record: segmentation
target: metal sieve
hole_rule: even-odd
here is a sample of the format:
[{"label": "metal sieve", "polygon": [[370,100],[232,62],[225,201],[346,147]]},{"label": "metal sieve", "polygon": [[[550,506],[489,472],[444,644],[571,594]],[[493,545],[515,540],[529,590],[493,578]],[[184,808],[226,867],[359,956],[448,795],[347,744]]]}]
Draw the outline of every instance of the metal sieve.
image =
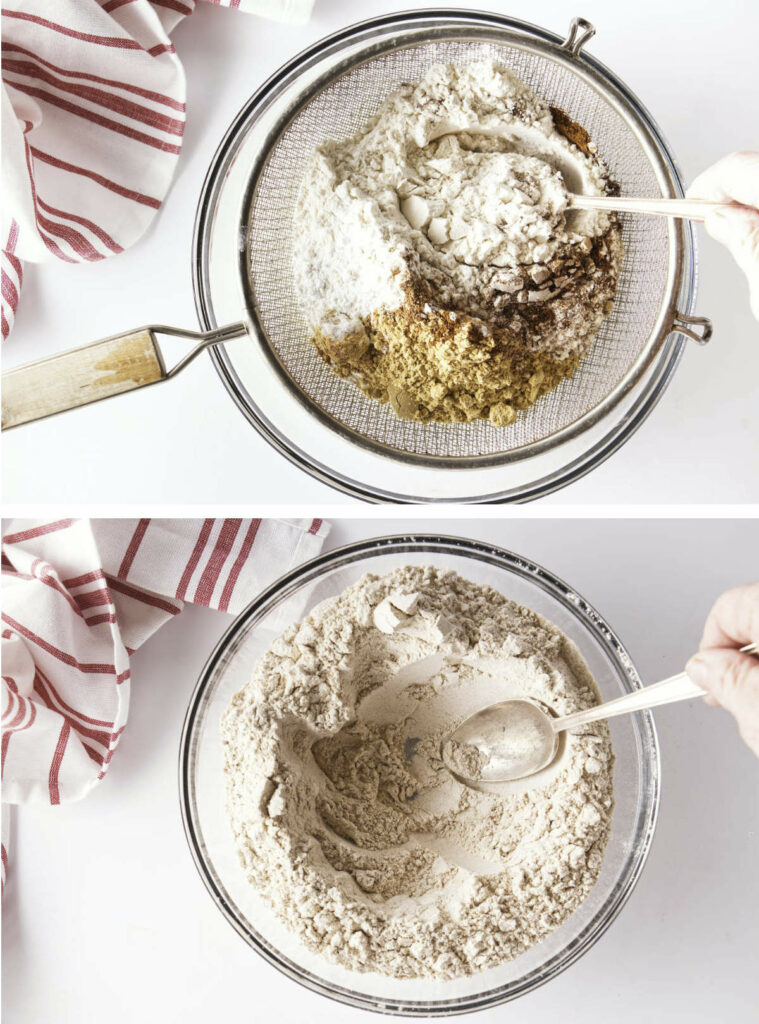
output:
[{"label": "metal sieve", "polygon": [[433,64],[493,59],[505,64],[552,105],[561,107],[589,131],[624,195],[657,195],[656,177],[652,166],[630,125],[576,72],[533,51],[499,43],[470,40],[444,39],[391,51],[364,62],[324,86],[293,115],[288,114],[255,182],[250,204],[246,260],[249,272],[250,305],[256,310],[267,344],[295,386],[333,420],[399,452],[455,458],[502,454],[521,448],[527,457],[531,445],[555,435],[604,401],[627,377],[654,337],[657,318],[671,286],[670,248],[666,221],[658,218],[626,217],[624,238],[626,258],[613,313],[578,373],[517,418],[513,425],[497,428],[481,420],[465,424],[418,423],[398,419],[388,404],[379,404],[336,376],[308,343],[308,327],[293,283],[292,256],[295,240],[292,213],[301,179],[316,147],[327,139],[349,137],[366,125],[386,96],[405,81],[419,81]]},{"label": "metal sieve", "polygon": [[[204,185],[196,217],[193,268],[196,302],[203,334],[164,327],[143,327],[33,364],[12,369],[3,375],[3,425],[4,429],[168,379],[207,347],[229,392],[252,425],[288,459],[312,475],[350,495],[373,501],[418,502],[524,501],[549,493],[587,473],[622,445],[655,406],[677,365],[686,337],[702,343],[712,334],[708,319],[693,316],[696,252],[687,222],[624,215],[625,260],[614,309],[578,371],[505,428],[481,420],[466,424],[414,423],[398,419],[389,407],[366,398],[353,384],[337,377],[316,353],[294,285],[292,259],[299,232],[292,218],[297,190],[314,148],[325,140],[349,136],[368,122],[386,96],[406,80],[419,80],[432,64],[493,58],[509,67],[541,96],[587,130],[623,194],[654,198],[683,195],[674,161],[650,116],[620,81],[582,49],[595,30],[585,21],[575,18],[565,39],[526,23],[483,12],[431,10],[384,16],[346,28],[303,51],[266,81],[239,114],[217,152]],[[160,336],[191,338],[197,345],[169,369],[159,340]]]},{"label": "metal sieve", "polygon": [[[252,381],[251,367],[240,366],[240,345],[213,352],[217,367],[246,415],[285,453],[313,473],[356,495],[382,500],[514,500],[542,494],[581,474],[609,452],[588,451],[583,441],[611,437],[622,419],[629,419],[631,397],[640,411],[655,390],[659,395],[680,354],[682,342],[673,331],[703,342],[709,322],[691,316],[694,269],[693,241],[688,224],[649,217],[623,216],[625,260],[614,309],[578,371],[505,428],[481,421],[465,424],[416,423],[399,419],[389,406],[366,398],[354,384],[335,376],[310,343],[308,326],[293,283],[292,255],[298,239],[292,211],[305,168],[316,146],[328,139],[348,137],[364,126],[388,94],[405,81],[419,80],[433,64],[493,58],[506,65],[546,100],[586,128],[623,195],[681,196],[680,179],[662,138],[639,104],[608,70],[581,52],[594,30],[588,23],[576,18],[566,41],[525,23],[482,12],[425,11],[377,19],[351,27],[302,54],[270,81],[242,112],[216,157],[197,222],[196,282],[200,316],[207,328],[224,320],[216,313],[220,298],[213,249],[225,237],[223,201],[237,162],[248,179],[236,219],[241,295],[266,368],[265,380]],[[290,413],[267,412],[261,386],[275,382],[311,423],[306,429]],[[420,486],[432,472],[437,479],[436,494]],[[329,454],[317,442],[330,433]],[[581,465],[569,468],[580,453]]]}]

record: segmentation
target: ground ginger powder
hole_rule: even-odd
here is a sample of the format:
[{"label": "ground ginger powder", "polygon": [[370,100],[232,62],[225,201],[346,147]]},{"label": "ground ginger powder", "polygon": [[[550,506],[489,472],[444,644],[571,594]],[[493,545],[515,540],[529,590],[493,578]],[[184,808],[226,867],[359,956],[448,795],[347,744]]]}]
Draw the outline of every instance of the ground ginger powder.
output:
[{"label": "ground ginger powder", "polygon": [[[409,282],[402,305],[395,310],[379,309],[366,318],[363,331],[352,332],[340,339],[315,331],[314,345],[338,375],[352,378],[367,396],[380,402],[389,402],[399,418],[424,422],[466,422],[486,418],[495,426],[507,426],[539,398],[575,372],[586,350],[576,347],[561,359],[529,338],[539,338],[540,331],[554,326],[561,306],[554,305],[551,309],[524,309],[506,328],[463,312],[433,306],[425,281]],[[595,333],[595,325],[610,310],[611,300],[603,300],[597,317],[587,316],[588,308],[574,296],[569,312],[578,320],[574,330]]]}]

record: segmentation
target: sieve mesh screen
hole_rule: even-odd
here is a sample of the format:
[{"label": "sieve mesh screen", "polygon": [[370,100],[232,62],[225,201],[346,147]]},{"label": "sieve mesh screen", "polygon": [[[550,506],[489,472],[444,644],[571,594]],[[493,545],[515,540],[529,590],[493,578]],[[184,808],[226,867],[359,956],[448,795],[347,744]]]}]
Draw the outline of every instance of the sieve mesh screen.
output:
[{"label": "sieve mesh screen", "polygon": [[507,427],[494,427],[488,420],[464,424],[417,423],[398,419],[388,404],[382,405],[364,396],[355,385],[334,375],[310,343],[308,326],[299,306],[293,279],[292,254],[296,239],[292,215],[300,182],[314,148],[327,139],[348,137],[363,128],[387,95],[404,82],[419,80],[434,63],[465,63],[488,58],[504,63],[551,105],[559,107],[586,130],[624,195],[656,196],[662,193],[647,154],[623,116],[579,74],[536,51],[498,43],[463,40],[440,40],[395,50],[372,59],[341,75],[313,98],[291,120],[271,150],[250,204],[249,238],[251,296],[270,347],[295,384],[330,417],[374,442],[414,455],[462,458],[502,454],[539,442],[567,426],[600,404],[627,375],[652,338],[668,284],[670,238],[663,218],[623,216],[624,263],[613,311],[604,323],[597,340],[573,377],[545,396]]}]

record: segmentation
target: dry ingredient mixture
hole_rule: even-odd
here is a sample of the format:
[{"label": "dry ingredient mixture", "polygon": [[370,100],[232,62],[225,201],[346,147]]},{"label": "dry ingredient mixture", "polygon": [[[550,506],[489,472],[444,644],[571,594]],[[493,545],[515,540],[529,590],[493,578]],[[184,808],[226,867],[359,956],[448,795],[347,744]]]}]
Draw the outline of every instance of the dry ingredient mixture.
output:
[{"label": "dry ingredient mixture", "polygon": [[462,743],[451,739],[444,742],[442,749],[443,758],[445,762],[453,771],[464,779],[469,781],[481,779],[491,760],[488,752],[478,747],[468,743]]},{"label": "dry ingredient mixture", "polygon": [[586,132],[556,108],[552,108],[506,68],[487,60],[463,66],[437,65],[418,83],[405,85],[388,97],[366,129],[343,142],[329,141],[318,148],[302,182],[295,214],[297,241],[294,258],[296,283],[317,349],[338,375],[351,378],[368,396],[391,405],[398,416],[412,420],[453,422],[487,418],[503,427],[574,370],[587,353],[613,303],[623,256],[620,227],[613,214],[567,211],[567,191],[598,195],[615,191]]},{"label": "dry ingredient mixture", "polygon": [[241,861],[249,880],[276,914],[310,949],[348,968],[400,977],[450,979],[493,967],[522,953],[565,921],[585,898],[600,873],[612,812],[612,748],[605,723],[594,723],[569,736],[558,762],[530,780],[475,789],[462,785],[441,762],[441,745],[458,723],[482,707],[510,696],[531,696],[564,715],[597,702],[596,688],[576,648],[559,630],[533,612],[448,570],[416,566],[397,569],[385,576],[367,575],[339,596],[323,602],[304,621],[287,629],[257,664],[252,681],[232,701],[222,721],[228,810]]}]

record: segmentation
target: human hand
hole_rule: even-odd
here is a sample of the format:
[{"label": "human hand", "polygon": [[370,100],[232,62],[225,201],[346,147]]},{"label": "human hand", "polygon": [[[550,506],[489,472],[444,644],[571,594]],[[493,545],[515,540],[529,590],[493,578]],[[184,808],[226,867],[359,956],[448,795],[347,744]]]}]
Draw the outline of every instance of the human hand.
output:
[{"label": "human hand", "polygon": [[724,707],[736,718],[741,736],[752,751],[759,757],[759,656],[740,652],[740,648],[751,643],[759,643],[759,582],[729,590],[720,596],[709,613],[704,629],[699,652],[690,659],[685,670],[695,683],[708,691],[707,702]]},{"label": "human hand", "polygon": [[751,309],[755,317],[759,320],[759,153],[749,152],[735,152],[725,157],[697,177],[687,191],[688,198],[702,198],[717,201],[731,201],[741,205],[733,209],[721,210],[708,214],[704,222],[707,230],[711,236],[728,247],[739,266],[748,277]]}]

